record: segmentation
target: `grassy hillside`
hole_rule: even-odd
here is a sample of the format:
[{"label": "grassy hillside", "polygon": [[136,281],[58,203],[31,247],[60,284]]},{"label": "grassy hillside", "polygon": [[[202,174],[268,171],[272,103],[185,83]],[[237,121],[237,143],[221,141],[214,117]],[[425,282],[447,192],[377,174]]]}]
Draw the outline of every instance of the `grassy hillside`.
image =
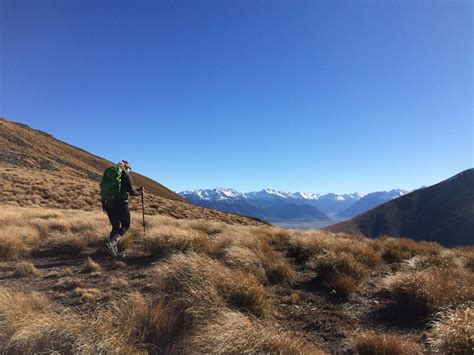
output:
[{"label": "grassy hillside", "polygon": [[[101,206],[99,191],[99,183],[104,169],[114,164],[113,163],[56,139],[49,134],[0,118],[0,192],[0,204],[11,206],[61,208],[83,210],[100,210]],[[181,197],[157,182],[139,174],[132,173],[133,182],[137,186],[143,185],[146,189],[146,214],[162,214],[180,218],[199,218],[225,221],[230,223],[251,224],[260,224],[257,221],[237,215],[228,214],[192,205]],[[139,198],[131,198],[131,210],[138,210],[142,208]]]},{"label": "grassy hillside", "polygon": [[474,248],[446,249],[437,244],[384,237],[375,240],[318,231],[293,231],[267,226],[246,226],[199,219],[177,219],[166,216],[147,216],[147,235],[143,237],[138,215],[133,215],[132,227],[119,247],[127,249],[128,259],[117,262],[106,257],[101,249],[109,228],[106,216],[95,212],[9,206],[0,217],[0,351],[8,353],[58,352],[107,353],[273,352],[294,353],[358,352],[362,354],[402,354],[428,352],[453,353],[469,353],[473,348],[474,294]]},{"label": "grassy hillside", "polygon": [[[78,181],[85,179],[99,182],[103,172],[106,168],[115,164],[81,149],[63,142],[44,132],[30,128],[25,125],[0,118],[0,142],[3,148],[0,157],[0,163],[22,168],[27,175],[31,174],[31,170],[35,171],[39,170],[48,173],[53,172],[62,174],[64,178],[68,178]],[[148,192],[159,197],[177,201],[186,201],[178,195],[164,186],[142,175],[133,172],[132,177],[135,184],[145,187]]]},{"label": "grassy hillside", "polygon": [[375,237],[383,235],[401,236],[421,240],[435,241],[449,247],[474,244],[474,169],[469,169],[451,178],[429,187],[417,190],[361,214],[350,220],[326,227],[327,231],[349,233]]}]

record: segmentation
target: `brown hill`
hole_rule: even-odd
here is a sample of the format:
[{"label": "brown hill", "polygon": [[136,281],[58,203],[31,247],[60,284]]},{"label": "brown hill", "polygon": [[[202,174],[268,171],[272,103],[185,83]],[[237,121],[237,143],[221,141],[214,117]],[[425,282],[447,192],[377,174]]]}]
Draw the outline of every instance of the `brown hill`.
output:
[{"label": "brown hill", "polygon": [[381,235],[402,236],[420,240],[434,241],[447,246],[467,245],[474,244],[474,169],[468,169],[457,175],[435,185],[415,191],[377,207],[357,216],[350,220],[330,226],[324,229],[333,232],[343,232],[355,234],[360,234],[370,237],[376,237]]},{"label": "brown hill", "polygon": [[[0,203],[14,204],[22,206],[39,206],[57,208],[69,208],[87,210],[100,209],[99,184],[103,171],[114,163],[94,155],[86,151],[63,142],[44,132],[31,128],[26,125],[9,121],[4,118],[0,118],[0,178]],[[138,173],[131,173],[135,185],[144,186],[147,192],[146,197],[146,213],[151,214],[159,213],[179,218],[200,218],[221,220],[234,223],[253,224],[258,222],[241,216],[223,213],[210,209],[194,206],[169,189],[157,182]],[[139,208],[137,199],[132,199],[131,207],[135,210]]]}]

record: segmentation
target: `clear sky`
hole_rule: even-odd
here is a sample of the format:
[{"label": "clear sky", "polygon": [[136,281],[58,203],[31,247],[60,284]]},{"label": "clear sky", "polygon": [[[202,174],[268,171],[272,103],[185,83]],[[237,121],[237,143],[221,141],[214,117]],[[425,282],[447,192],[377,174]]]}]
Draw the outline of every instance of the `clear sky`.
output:
[{"label": "clear sky", "polygon": [[394,188],[412,189],[435,183],[473,166],[473,30],[471,1],[270,1],[223,0],[212,1],[0,0],[0,116],[43,130],[62,140],[113,161],[126,159],[132,162],[135,170],[156,180],[176,191],[223,186],[246,192],[267,187],[281,190],[328,193],[369,192]]}]

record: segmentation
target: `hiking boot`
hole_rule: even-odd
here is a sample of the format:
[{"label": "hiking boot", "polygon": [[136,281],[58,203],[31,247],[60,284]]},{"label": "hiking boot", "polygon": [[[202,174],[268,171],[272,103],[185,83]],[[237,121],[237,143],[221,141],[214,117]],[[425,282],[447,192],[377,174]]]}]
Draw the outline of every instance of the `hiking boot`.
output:
[{"label": "hiking boot", "polygon": [[105,244],[105,248],[112,256],[117,257],[119,253],[118,254],[117,246],[117,242],[108,240]]}]

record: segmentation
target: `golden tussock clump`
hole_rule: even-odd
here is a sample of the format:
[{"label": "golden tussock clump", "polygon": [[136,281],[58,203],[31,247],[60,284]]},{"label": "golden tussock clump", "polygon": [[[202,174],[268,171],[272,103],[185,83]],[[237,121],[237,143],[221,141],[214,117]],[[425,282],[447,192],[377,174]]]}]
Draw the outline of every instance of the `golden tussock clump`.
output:
[{"label": "golden tussock clump", "polygon": [[390,355],[413,354],[421,353],[420,346],[414,342],[406,339],[406,337],[392,334],[378,334],[371,332],[364,332],[355,336],[355,346],[358,354],[363,355],[372,355],[377,354]]},{"label": "golden tussock clump", "polygon": [[[21,353],[30,353],[41,352],[47,349],[60,349],[66,352],[71,352],[73,349],[73,343],[79,334],[72,329],[74,325],[74,319],[64,314],[60,315],[52,311],[54,306],[48,299],[38,293],[26,294],[10,291],[6,289],[0,289],[0,349],[2,352]],[[68,322],[64,322],[67,318]]]},{"label": "golden tussock clump", "polygon": [[216,253],[218,258],[231,268],[248,272],[254,275],[264,284],[291,283],[295,277],[295,273],[294,269],[282,255],[272,249],[268,240],[264,239],[260,234],[254,234],[246,239],[235,239],[233,242],[228,239],[222,238],[216,240]]},{"label": "golden tussock clump", "polygon": [[[77,254],[83,251],[86,246],[95,246],[103,243],[102,233],[109,228],[107,220],[99,215],[82,211],[61,211],[36,208],[30,208],[8,207],[0,218],[0,259],[7,260],[16,260],[29,255],[41,249],[53,254]],[[23,221],[21,225],[17,221]]]},{"label": "golden tussock clump", "polygon": [[346,297],[357,290],[359,282],[368,275],[369,271],[367,266],[359,262],[352,254],[343,253],[338,254],[332,253],[327,253],[314,257],[308,261],[307,266],[310,269],[316,271],[317,275],[316,280],[330,288],[337,296]]},{"label": "golden tussock clump", "polygon": [[17,260],[30,254],[31,250],[39,244],[39,233],[28,225],[17,226],[16,223],[8,224],[8,213],[7,211],[5,218],[0,218],[0,260]]},{"label": "golden tussock clump", "polygon": [[474,301],[474,275],[462,269],[447,270],[435,268],[425,270],[402,272],[390,278],[389,279],[388,289],[398,311],[404,314],[414,316],[418,315],[422,316],[431,315],[444,307],[459,304],[470,301]]},{"label": "golden tussock clump", "polygon": [[443,248],[438,243],[430,242],[417,242],[413,240],[405,238],[399,238],[383,237],[378,239],[378,243],[381,249],[382,259],[388,263],[394,263],[402,261],[418,255],[428,255],[437,256]]},{"label": "golden tussock clump", "polygon": [[147,236],[146,242],[151,254],[155,256],[165,256],[175,252],[192,252],[205,253],[210,250],[210,241],[208,236],[204,233],[193,229],[170,227],[165,226],[155,230],[149,231],[149,236]]},{"label": "golden tussock clump", "polygon": [[88,257],[87,258],[85,261],[83,268],[83,272],[90,273],[100,273],[101,271],[101,265],[91,259],[92,258]]},{"label": "golden tussock clump", "polygon": [[75,279],[66,276],[66,277],[60,279],[54,284],[52,288],[57,291],[71,291],[76,288],[81,286],[81,284],[80,280]]},{"label": "golden tussock clump", "polygon": [[223,309],[216,312],[214,316],[199,323],[193,330],[183,345],[183,349],[192,349],[200,353],[264,353],[287,354],[323,354],[323,352],[305,345],[301,340],[295,338],[288,334],[276,329],[270,325],[262,325],[254,323],[244,314],[227,309]]},{"label": "golden tussock clump", "polygon": [[110,282],[111,287],[120,289],[129,287],[129,281],[123,278],[113,278]]},{"label": "golden tussock clump", "polygon": [[[0,289],[0,353],[38,353],[42,352],[77,353],[136,353],[144,351],[143,345],[149,341],[157,328],[151,325],[161,324],[160,320],[152,321],[159,315],[142,296],[132,296],[120,302],[115,302],[106,307],[99,309],[98,313],[81,315],[59,307],[43,296],[36,293],[26,294],[5,289]],[[156,343],[148,345],[148,350],[154,350],[158,348]]]},{"label": "golden tussock clump", "polygon": [[432,348],[436,353],[453,354],[470,354],[474,348],[474,303],[470,302],[457,308],[448,308],[437,314],[436,319],[432,324],[432,327],[429,333],[428,341]]},{"label": "golden tussock clump", "polygon": [[39,270],[35,267],[33,263],[26,261],[21,261],[19,262],[14,263],[11,266],[14,275],[18,277],[38,276],[40,274]]},{"label": "golden tussock clump", "polygon": [[214,236],[220,233],[224,230],[222,223],[207,221],[209,220],[192,220],[189,222],[187,222],[187,226],[192,229],[202,232],[210,236]]},{"label": "golden tussock clump", "polygon": [[101,290],[96,288],[84,288],[78,287],[74,289],[73,294],[79,297],[80,297],[83,302],[92,302],[98,299],[103,297],[103,294]]},{"label": "golden tussock clump", "polygon": [[156,267],[156,279],[160,287],[169,297],[171,302],[183,311],[187,307],[202,305],[202,309],[227,306],[248,312],[258,317],[264,317],[271,312],[271,301],[263,287],[253,275],[230,270],[218,262],[208,257],[195,254],[175,254],[168,261]]}]

